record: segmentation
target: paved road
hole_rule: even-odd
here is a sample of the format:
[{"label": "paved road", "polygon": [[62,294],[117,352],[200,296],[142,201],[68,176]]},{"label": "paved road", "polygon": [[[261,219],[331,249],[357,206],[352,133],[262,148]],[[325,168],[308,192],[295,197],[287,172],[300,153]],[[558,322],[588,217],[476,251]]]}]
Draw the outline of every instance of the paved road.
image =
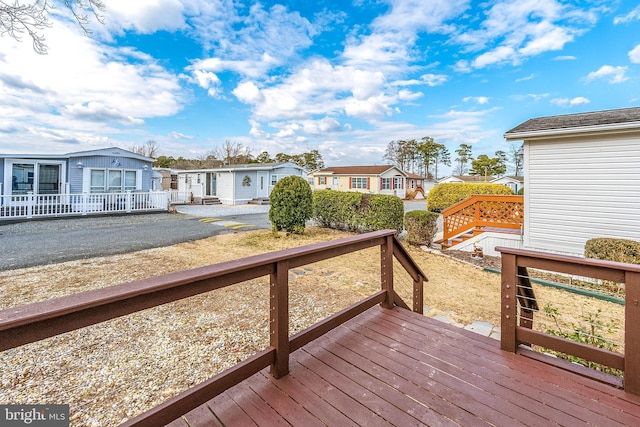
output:
[{"label": "paved road", "polygon": [[[245,205],[239,206],[177,206],[178,214],[161,213],[117,216],[90,216],[79,218],[70,218],[39,220],[8,224],[0,223],[0,246],[2,255],[0,259],[0,270],[5,270],[44,265],[79,259],[113,255],[201,239],[221,234],[240,232],[258,229],[269,229],[271,225],[268,219],[268,206]],[[425,201],[405,202],[405,211],[425,208]]]},{"label": "paved road", "polygon": [[240,213],[230,210],[222,212],[225,216],[213,214],[221,213],[210,209],[207,215],[194,215],[161,213],[119,216],[91,216],[80,218],[51,219],[0,225],[0,246],[2,253],[0,260],[0,270],[14,269],[62,262],[99,256],[113,255],[201,239],[221,234],[239,232],[271,227],[264,210],[245,210]]}]

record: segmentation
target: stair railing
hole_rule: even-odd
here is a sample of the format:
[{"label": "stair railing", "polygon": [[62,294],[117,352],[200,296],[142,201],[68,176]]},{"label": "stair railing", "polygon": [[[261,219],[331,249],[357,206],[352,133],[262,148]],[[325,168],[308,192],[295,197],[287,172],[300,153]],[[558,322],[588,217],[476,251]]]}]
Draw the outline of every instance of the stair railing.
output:
[{"label": "stair railing", "polygon": [[521,230],[524,218],[524,196],[512,195],[474,195],[442,211],[443,221],[443,236],[442,241],[446,242],[451,239],[464,233],[471,232],[475,234],[482,232],[486,228],[493,228]]}]

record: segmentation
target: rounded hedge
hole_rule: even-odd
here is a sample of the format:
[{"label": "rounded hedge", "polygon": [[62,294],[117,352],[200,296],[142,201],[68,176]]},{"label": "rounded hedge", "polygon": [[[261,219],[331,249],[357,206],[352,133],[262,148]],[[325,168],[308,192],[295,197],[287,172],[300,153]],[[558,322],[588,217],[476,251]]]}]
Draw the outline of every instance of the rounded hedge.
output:
[{"label": "rounded hedge", "polygon": [[284,230],[292,233],[301,234],[304,232],[306,221],[311,218],[313,198],[311,189],[309,183],[303,178],[299,176],[287,176],[276,183],[270,195],[270,204],[269,217],[274,232]]},{"label": "rounded hedge", "polygon": [[404,222],[407,233],[405,240],[409,243],[415,245],[422,245],[431,246],[438,230],[437,223],[439,216],[437,213],[420,210],[414,210],[406,213]]}]

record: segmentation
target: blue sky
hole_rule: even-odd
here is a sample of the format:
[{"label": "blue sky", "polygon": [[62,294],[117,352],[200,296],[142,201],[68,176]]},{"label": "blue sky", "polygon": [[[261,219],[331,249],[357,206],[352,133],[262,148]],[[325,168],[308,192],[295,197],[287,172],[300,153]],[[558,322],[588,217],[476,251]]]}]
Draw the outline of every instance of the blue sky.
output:
[{"label": "blue sky", "polygon": [[640,106],[640,7],[636,1],[563,0],[468,1],[464,0],[242,1],[220,0],[106,0],[105,25],[94,23],[92,38],[84,37],[60,7],[45,33],[50,53],[38,56],[26,38],[20,43],[6,36],[0,37],[0,153],[62,153],[116,146],[126,149],[153,140],[159,144],[159,155],[199,158],[228,141],[248,146],[256,157],[260,152],[296,154],[318,149],[327,166],[385,164],[384,153],[389,141],[430,136],[453,152],[463,143],[472,145],[474,156],[510,150],[502,134],[531,117]]}]

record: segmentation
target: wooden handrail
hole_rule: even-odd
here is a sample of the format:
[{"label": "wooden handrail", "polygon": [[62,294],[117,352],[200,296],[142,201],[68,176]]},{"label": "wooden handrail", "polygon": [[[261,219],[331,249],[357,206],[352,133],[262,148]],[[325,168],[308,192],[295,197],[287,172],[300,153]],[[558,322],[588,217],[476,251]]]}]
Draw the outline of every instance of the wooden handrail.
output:
[{"label": "wooden handrail", "polygon": [[508,229],[521,229],[524,215],[524,196],[510,195],[473,195],[462,201],[457,203],[442,211],[443,221],[443,242],[472,230],[480,230],[484,227],[492,227]]},{"label": "wooden handrail", "polygon": [[[414,299],[419,295],[420,301],[413,301],[413,309],[422,313],[422,286],[426,276],[395,237],[396,230],[384,230],[260,255],[89,291],[0,311],[0,351],[5,350],[153,307],[266,275],[270,275],[270,347],[236,366],[202,383],[157,407],[126,422],[125,425],[150,426],[175,419],[271,364],[271,374],[277,378],[288,373],[289,353],[377,304],[390,308],[396,305],[408,307],[393,290],[393,258],[397,259],[414,280]],[[381,276],[381,291],[289,338],[288,278],[289,269],[376,246],[380,246]]]},{"label": "wooden handrail", "polygon": [[[615,262],[503,247],[496,247],[496,251],[500,252],[502,260],[501,287],[501,345],[503,350],[518,352],[520,344],[524,343],[537,345],[624,371],[624,387],[626,391],[640,396],[640,326],[640,265]],[[532,268],[616,282],[625,284],[625,324],[624,355],[606,350],[577,343],[570,340],[536,331],[517,324],[518,308],[518,270]]]}]

